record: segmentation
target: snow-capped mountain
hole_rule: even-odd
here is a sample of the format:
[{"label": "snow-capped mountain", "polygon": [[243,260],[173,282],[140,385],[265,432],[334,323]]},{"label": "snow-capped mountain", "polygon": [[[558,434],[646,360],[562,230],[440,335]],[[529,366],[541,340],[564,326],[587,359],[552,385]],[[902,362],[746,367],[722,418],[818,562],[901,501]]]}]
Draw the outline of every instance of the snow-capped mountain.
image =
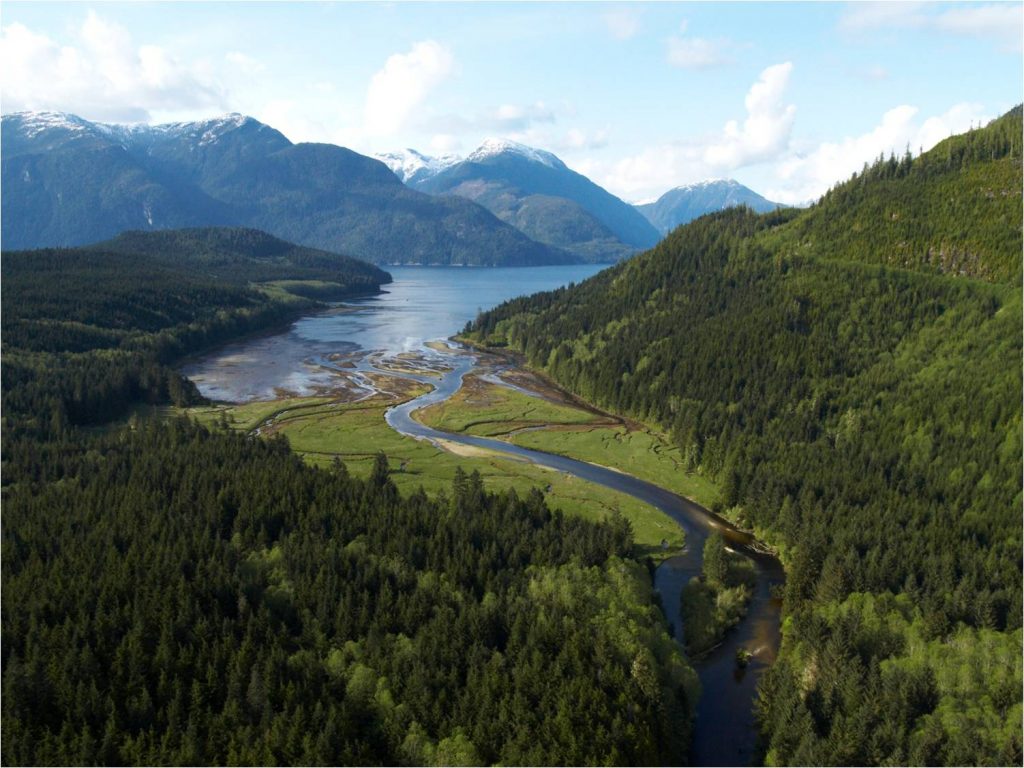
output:
[{"label": "snow-capped mountain", "polygon": [[529,162],[536,163],[555,169],[566,169],[564,163],[555,155],[547,151],[534,148],[508,139],[490,138],[484,142],[466,158],[467,162],[483,163],[490,159],[504,155],[518,156]]},{"label": "snow-capped mountain", "polygon": [[62,131],[74,134],[89,132],[97,125],[71,114],[48,111],[28,112],[7,114],[4,119],[18,124],[20,130],[27,138],[34,139],[49,131]]},{"label": "snow-capped mountain", "polygon": [[436,157],[425,155],[411,148],[388,153],[380,153],[373,156],[390,168],[400,180],[407,184],[412,185],[438,173],[456,164],[462,160],[460,156],[453,154],[447,154]]},{"label": "snow-capped mountain", "polygon": [[36,142],[39,149],[39,142],[59,142],[90,137],[116,141],[125,145],[161,139],[166,140],[178,139],[191,141],[201,147],[216,142],[233,131],[249,126],[260,129],[273,130],[252,118],[236,113],[230,113],[219,117],[201,121],[172,123],[156,125],[138,124],[112,124],[89,121],[73,114],[49,111],[29,111],[3,115],[3,122],[10,132],[23,140]]},{"label": "snow-capped mountain", "polygon": [[488,139],[461,161],[427,157],[413,150],[388,155],[392,169],[408,162],[409,171],[396,172],[413,188],[436,195],[453,195],[473,200],[535,240],[568,250],[587,260],[602,262],[615,261],[658,242],[658,233],[634,208],[569,168],[555,154],[506,139]]},{"label": "snow-capped mountain", "polygon": [[736,206],[745,205],[758,212],[765,212],[779,208],[781,204],[770,201],[747,187],[732,179],[709,179],[669,190],[654,202],[636,205],[636,209],[642,214],[664,235],[679,226],[709,213]]},{"label": "snow-capped mountain", "polygon": [[3,148],[5,152],[18,152],[24,147],[50,151],[75,144],[86,144],[97,145],[107,142],[107,137],[97,124],[92,123],[77,116],[58,112],[41,111],[13,113],[3,116]]},{"label": "snow-capped mountain", "polygon": [[473,202],[457,198],[437,199],[408,188],[382,163],[344,148],[326,144],[293,144],[280,132],[252,118],[234,113],[206,120],[150,126],[102,124],[54,111],[9,114],[2,117],[2,238],[5,249],[79,245],[106,239],[126,230],[150,230],[217,225],[257,227],[292,242],[385,263],[445,263],[523,265],[577,262],[579,257],[532,240]]}]

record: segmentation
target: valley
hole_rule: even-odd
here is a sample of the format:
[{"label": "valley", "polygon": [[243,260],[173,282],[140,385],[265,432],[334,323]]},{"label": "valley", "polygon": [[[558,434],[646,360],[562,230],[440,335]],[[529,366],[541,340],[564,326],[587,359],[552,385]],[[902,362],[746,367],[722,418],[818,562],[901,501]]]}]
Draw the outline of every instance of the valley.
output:
[{"label": "valley", "polygon": [[[363,128],[336,132],[361,148],[296,139],[239,112],[185,122],[105,122],[34,107],[3,115],[2,396],[2,764],[454,765],[998,765],[1024,762],[1024,601],[1022,597],[1022,161],[1024,142],[1021,105],[957,134],[932,117],[918,153],[889,149],[840,178],[856,139],[813,148],[791,130],[796,108],[782,100],[792,61],[765,67],[744,101],[749,118],[725,122],[717,144],[677,135],[630,158],[606,145],[615,132],[571,130],[567,103],[483,105],[472,119],[436,113],[427,85],[401,110],[369,98]],[[438,41],[389,57],[369,88],[433,68],[439,83],[459,68]],[[631,205],[547,151],[518,142],[539,137],[623,194],[668,190],[653,203]],[[706,43],[675,18],[668,62],[689,70]],[[781,201],[813,188],[815,204],[787,208],[712,170],[773,183]],[[409,144],[397,124],[418,114],[434,118],[410,133],[440,154],[379,149]],[[624,51],[640,27],[613,36]],[[913,109],[898,109],[886,119],[913,121]]]},{"label": "valley", "polygon": [[[684,497],[700,497],[708,506],[717,500],[717,490],[704,480],[679,471],[679,457],[666,439],[641,425],[596,411],[501,356],[432,342],[403,352],[350,353],[343,367],[319,361],[336,379],[334,386],[322,388],[320,396],[187,409],[193,419],[265,438],[286,437],[290,447],[312,465],[329,468],[339,459],[355,476],[368,477],[376,470],[379,455],[386,456],[390,479],[403,494],[446,492],[460,472],[477,472],[488,490],[501,491],[511,488],[524,495],[539,487],[550,507],[594,521],[620,515],[630,522],[635,541],[635,557],[649,557],[657,566],[653,582],[661,594],[666,618],[682,642],[685,630],[678,611],[683,587],[701,572],[701,554],[709,532],[723,532],[730,546],[750,557],[756,582],[742,625],[694,663],[703,689],[695,722],[694,759],[702,765],[748,763],[753,759],[756,734],[751,708],[757,682],[777,652],[780,604],[774,593],[783,580],[780,564],[743,534]],[[232,349],[225,354],[217,352],[192,365],[200,381],[218,367],[246,355],[245,349]],[[745,654],[745,668],[737,672],[736,657]],[[400,279],[392,289],[402,291]]]}]

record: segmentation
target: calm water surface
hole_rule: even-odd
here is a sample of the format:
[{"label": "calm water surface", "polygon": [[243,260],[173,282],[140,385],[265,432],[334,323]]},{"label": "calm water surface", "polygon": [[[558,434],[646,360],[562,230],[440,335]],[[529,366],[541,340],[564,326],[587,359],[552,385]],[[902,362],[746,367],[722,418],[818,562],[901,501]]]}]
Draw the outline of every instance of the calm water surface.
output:
[{"label": "calm water surface", "polygon": [[272,398],[280,394],[308,395],[330,386],[336,376],[316,362],[327,354],[354,355],[378,350],[392,353],[419,350],[425,341],[447,338],[458,332],[480,312],[511,298],[552,289],[588,278],[608,265],[574,265],[526,268],[388,267],[394,283],[384,286],[380,295],[347,301],[344,307],[303,317],[286,329],[225,346],[186,365],[182,372],[195,382],[204,395],[216,400],[239,402]]}]

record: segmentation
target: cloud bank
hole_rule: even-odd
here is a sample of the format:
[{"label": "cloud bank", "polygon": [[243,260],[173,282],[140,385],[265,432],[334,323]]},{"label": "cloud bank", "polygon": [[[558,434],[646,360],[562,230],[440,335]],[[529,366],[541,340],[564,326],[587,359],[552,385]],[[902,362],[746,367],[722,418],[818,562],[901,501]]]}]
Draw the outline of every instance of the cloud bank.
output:
[{"label": "cloud bank", "polygon": [[654,199],[675,186],[711,178],[728,177],[759,166],[772,181],[757,190],[774,201],[798,205],[815,200],[835,184],[846,179],[882,154],[926,151],[950,135],[983,124],[994,117],[978,103],[958,103],[940,115],[922,116],[919,108],[910,104],[897,105],[885,112],[871,130],[834,141],[815,142],[793,139],[797,110],[785,95],[794,67],[789,61],[765,68],[748,90],[744,102],[746,117],[727,121],[719,133],[664,143],[609,164],[590,161],[579,162],[576,167],[625,199],[641,201]]},{"label": "cloud bank", "polygon": [[788,148],[796,111],[795,105],[786,103],[785,92],[793,67],[789,61],[764,68],[746,95],[744,103],[746,114],[744,120],[729,120],[718,134],[677,141],[650,148],[638,154],[618,161],[604,176],[605,184],[631,200],[655,196],[679,184],[727,175],[738,169],[776,159]]},{"label": "cloud bank", "polygon": [[126,122],[149,121],[154,113],[194,110],[225,111],[225,97],[217,81],[198,67],[180,61],[162,47],[154,45],[137,45],[122,26],[105,21],[92,11],[75,31],[73,44],[63,45],[18,23],[5,26],[0,31],[0,90],[6,111],[45,109],[72,112],[91,119]]},{"label": "cloud bank", "polygon": [[978,3],[954,7],[916,2],[866,2],[853,4],[840,20],[840,29],[851,32],[903,29],[915,29],[990,40],[1007,50],[1021,51],[1024,34],[1024,7],[1020,2]]},{"label": "cloud bank", "polygon": [[455,59],[451,52],[435,40],[416,42],[408,52],[394,54],[387,59],[383,68],[374,74],[367,90],[364,117],[365,131],[372,136],[389,136],[398,133],[435,88],[447,79],[454,71]]}]

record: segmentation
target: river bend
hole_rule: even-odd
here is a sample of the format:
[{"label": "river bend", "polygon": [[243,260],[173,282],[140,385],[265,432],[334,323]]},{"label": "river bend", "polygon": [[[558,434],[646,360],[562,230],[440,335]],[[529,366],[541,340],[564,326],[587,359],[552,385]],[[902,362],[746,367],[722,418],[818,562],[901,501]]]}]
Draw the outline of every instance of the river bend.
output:
[{"label": "river bend", "polygon": [[[727,634],[722,644],[693,663],[702,685],[702,694],[696,711],[692,760],[693,765],[748,765],[753,761],[757,731],[753,711],[757,681],[775,658],[780,638],[780,601],[773,596],[773,587],[784,583],[784,574],[778,559],[762,550],[750,534],[739,530],[696,503],[646,481],[612,469],[558,455],[524,448],[501,440],[441,431],[427,426],[411,418],[415,411],[450,398],[461,387],[464,376],[476,367],[476,358],[470,354],[443,355],[445,363],[451,366],[440,378],[400,374],[434,387],[430,392],[389,409],[385,417],[390,426],[406,436],[433,441],[444,440],[512,455],[630,495],[661,510],[680,524],[686,532],[686,547],[681,553],[666,560],[655,572],[655,585],[678,640],[683,638],[678,614],[681,592],[686,583],[700,573],[703,547],[708,536],[715,531],[722,533],[729,548],[753,560],[758,580],[745,619]],[[754,654],[749,665],[741,670],[735,662],[736,652],[742,647]],[[366,362],[366,367],[374,372],[395,375]]]}]

